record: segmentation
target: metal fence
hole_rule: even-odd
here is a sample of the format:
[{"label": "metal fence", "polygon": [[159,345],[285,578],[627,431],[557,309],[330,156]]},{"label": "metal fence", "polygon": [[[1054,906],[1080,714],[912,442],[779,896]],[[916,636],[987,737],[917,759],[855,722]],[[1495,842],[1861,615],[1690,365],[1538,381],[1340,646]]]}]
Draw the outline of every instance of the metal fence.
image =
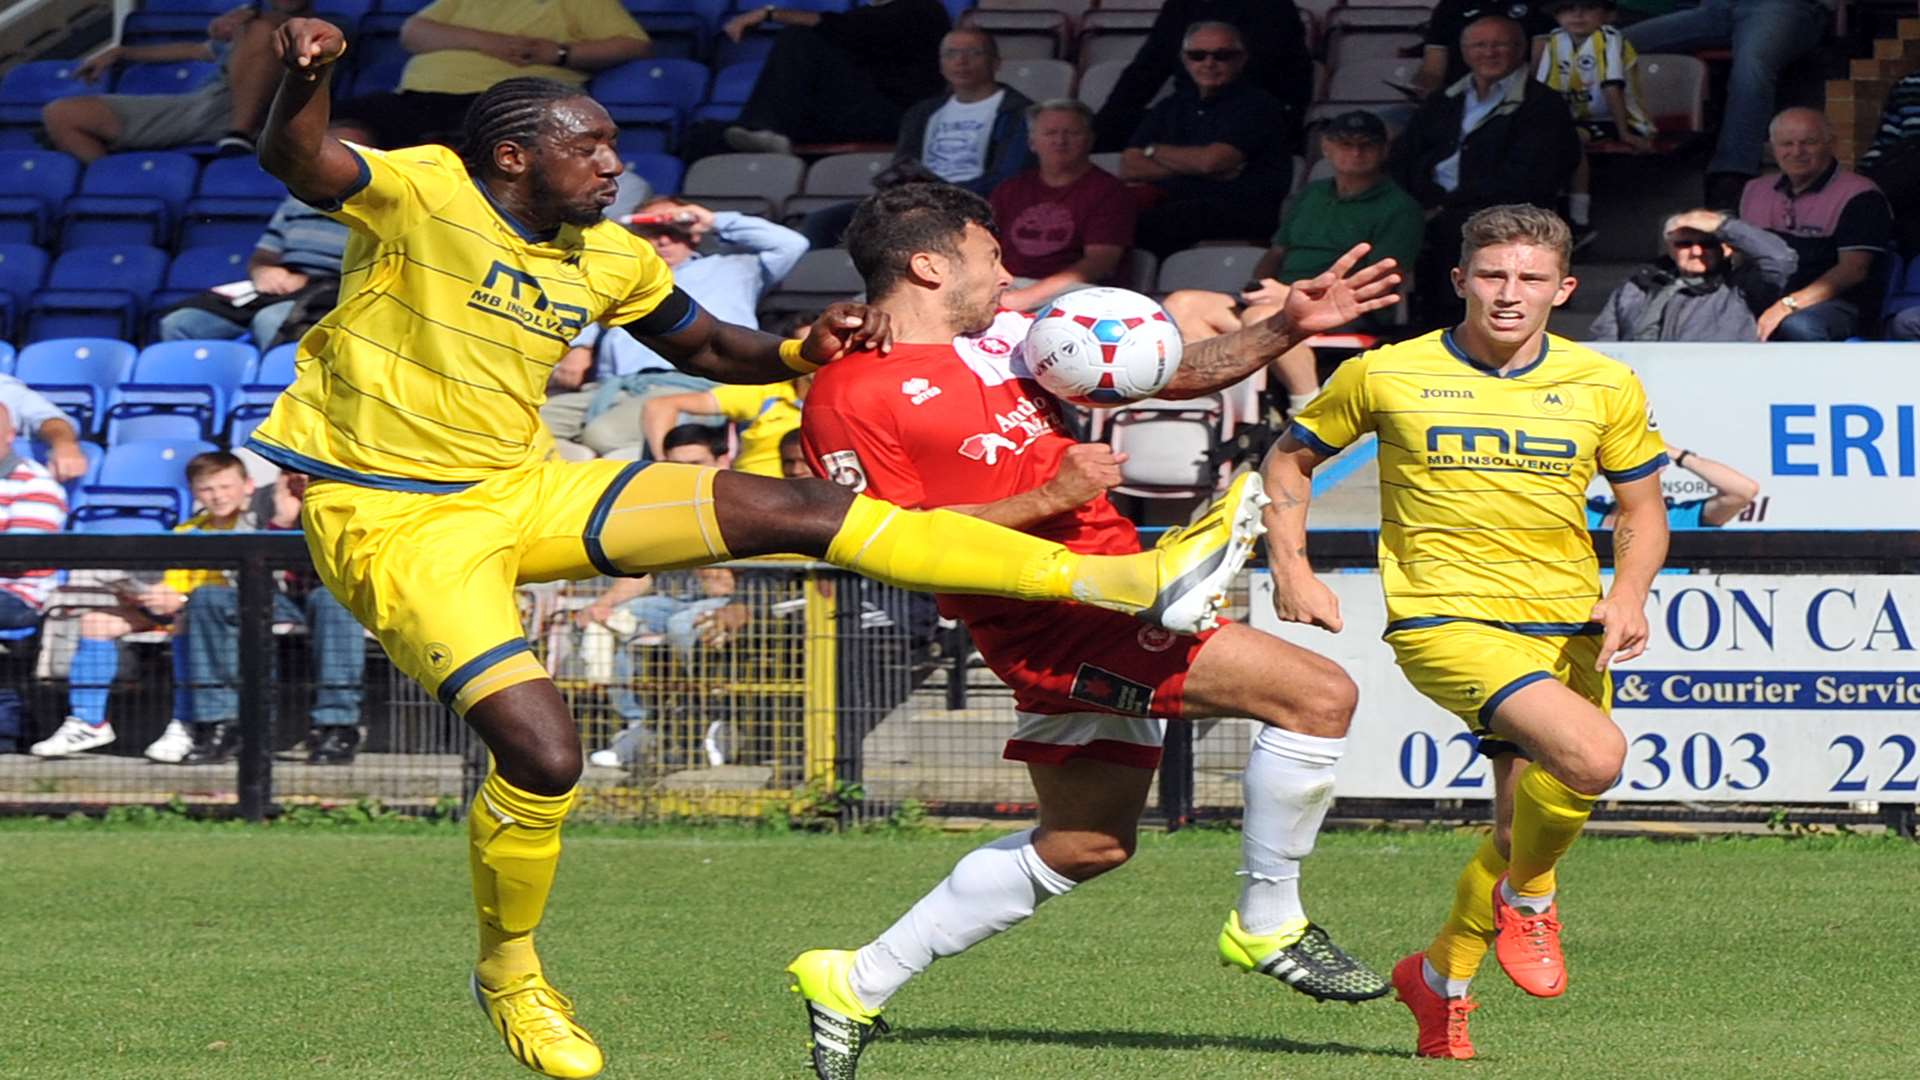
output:
[{"label": "metal fence", "polygon": [[[19,752],[0,754],[0,813],[50,813],[177,801],[258,819],[293,804],[371,799],[402,809],[463,806],[485,767],[479,745],[457,718],[392,668],[370,638],[350,627],[365,670],[351,688],[326,674],[341,652],[297,602],[308,560],[297,534],[0,537],[0,572],[58,566],[64,577],[40,631],[8,641],[0,687],[18,693],[25,704]],[[741,563],[697,581],[697,599],[634,606],[603,621],[580,617],[612,585],[607,579],[525,587],[519,594],[527,635],[573,708],[589,758],[580,813],[618,819],[753,817],[822,811],[859,817],[918,802],[934,813],[1003,816],[1031,814],[1033,796],[1023,767],[1000,756],[1014,719],[1010,692],[974,658],[963,630],[939,624],[931,600],[810,562]],[[1920,574],[1920,534],[1676,533],[1670,565],[1694,570]],[[1169,824],[1238,814],[1250,720],[1168,725],[1167,752],[1152,803]],[[181,664],[175,635],[165,623],[122,627],[101,618],[126,610],[122,598],[171,569],[223,570],[233,590],[235,650],[227,667]],[[101,684],[98,644],[76,680],[79,641],[122,630],[116,637],[105,710],[117,738],[98,750],[50,760],[28,756],[25,745],[54,731],[81,694]],[[159,763],[142,755],[175,718],[194,719],[229,693],[239,741],[231,760],[201,765]],[[312,726],[321,706],[352,709],[363,737],[351,764],[308,764]],[[1324,569],[1373,567],[1375,533],[1329,531],[1311,537],[1313,561]],[[1343,805],[1342,813],[1403,817],[1473,815],[1456,803]],[[1634,815],[1766,812],[1636,807]]]}]

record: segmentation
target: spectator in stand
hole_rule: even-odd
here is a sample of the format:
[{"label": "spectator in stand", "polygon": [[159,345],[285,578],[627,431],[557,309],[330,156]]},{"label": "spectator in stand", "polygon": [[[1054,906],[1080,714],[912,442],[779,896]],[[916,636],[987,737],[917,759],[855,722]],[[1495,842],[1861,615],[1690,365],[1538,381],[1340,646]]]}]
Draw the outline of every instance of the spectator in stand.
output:
[{"label": "spectator in stand", "polygon": [[[312,660],[313,692],[306,762],[311,765],[344,765],[353,763],[361,740],[360,726],[367,639],[351,613],[311,574],[300,574],[288,583],[292,590],[273,593],[273,623],[306,626]],[[190,592],[182,618],[185,640],[174,647],[186,649],[193,729],[186,764],[213,763],[230,754],[237,737],[240,615],[237,591],[224,574],[199,572],[198,582]],[[282,471],[271,491],[253,495],[251,480],[244,483],[253,505],[229,526],[233,530],[298,531],[307,475]],[[216,452],[195,458],[205,475],[224,486],[246,478],[244,467],[234,455]],[[205,510],[175,531],[219,528],[215,502],[203,499]]]},{"label": "spectator in stand", "polygon": [[[64,528],[67,514],[66,492],[43,465],[17,453],[12,446],[17,433],[10,410],[0,405],[0,443],[6,460],[0,462],[0,533],[18,535],[58,532]],[[15,631],[39,626],[48,599],[56,585],[55,569],[47,568],[0,575],[0,630]],[[23,701],[17,687],[0,686],[0,753],[15,753],[22,733]]]},{"label": "spectator in stand", "polygon": [[1424,102],[1393,147],[1389,168],[1396,181],[1428,211],[1426,239],[1415,273],[1415,324],[1436,325],[1456,321],[1461,304],[1450,280],[1463,224],[1473,212],[1494,205],[1526,203],[1551,209],[1581,158],[1581,144],[1562,96],[1530,78],[1523,25],[1500,14],[1477,18],[1462,31],[1461,46],[1471,73]]},{"label": "spectator in stand", "polygon": [[47,446],[46,464],[56,481],[66,484],[84,476],[89,466],[87,455],[80,449],[76,424],[57,406],[15,376],[0,374],[0,407],[4,407],[17,435],[23,430],[32,439]]},{"label": "spectator in stand", "polygon": [[1469,66],[1461,48],[1462,36],[1467,26],[1484,17],[1503,16],[1518,23],[1530,49],[1531,62],[1537,63],[1544,50],[1547,37],[1555,28],[1555,22],[1544,8],[1537,8],[1524,0],[1438,0],[1427,23],[1421,55],[1421,66],[1414,75],[1411,86],[1401,88],[1412,96],[1424,98],[1457,82],[1468,74]]},{"label": "spectator in stand", "polygon": [[1788,242],[1768,231],[1715,210],[1700,209],[1670,216],[1662,229],[1668,255],[1642,268],[1613,292],[1591,329],[1590,338],[1597,341],[1758,341],[1756,315],[1777,300],[1798,264],[1798,256]]},{"label": "spectator in stand", "polygon": [[[801,234],[761,218],[729,211],[718,212],[682,199],[661,196],[641,206],[641,214],[662,219],[630,226],[649,241],[672,270],[675,284],[716,317],[741,326],[756,327],[758,300],[792,270],[809,248]],[[640,417],[644,402],[654,395],[704,391],[716,384],[682,372],[622,329],[590,325],[576,338],[549,378],[549,398],[540,413],[570,459],[599,456],[639,458],[642,446]],[[697,250],[711,236],[733,250],[705,256]]]},{"label": "spectator in stand", "polygon": [[[1616,0],[1550,0],[1550,8],[1558,24],[1536,65],[1536,79],[1564,95],[1582,142],[1621,141],[1640,154],[1651,152],[1656,129],[1643,104],[1636,67],[1637,55],[1622,33],[1611,26]],[[1591,166],[1584,153],[1571,181],[1567,210],[1576,251],[1595,238],[1591,223]]]},{"label": "spectator in stand", "polygon": [[1870,180],[1840,166],[1834,156],[1832,132],[1823,114],[1811,108],[1788,108],[1775,117],[1769,128],[1770,144],[1781,175],[1757,177],[1747,183],[1740,201],[1740,219],[1782,236],[1798,254],[1798,268],[1787,281],[1785,293],[1758,316],[1760,340],[1794,341],[1841,341],[1869,330],[1877,320],[1884,283],[1876,277],[1876,263],[1890,248],[1894,222],[1888,200]]},{"label": "spectator in stand", "polygon": [[1820,46],[1832,17],[1832,7],[1818,0],[1702,0],[1695,6],[1639,22],[1625,32],[1639,53],[1690,53],[1707,48],[1730,48],[1731,58],[1719,135],[1705,178],[1705,203],[1716,209],[1731,209],[1741,195],[1742,185],[1760,172],[1762,145],[1768,134],[1781,73],[1791,64]]},{"label": "spectator in stand", "polygon": [[[881,185],[909,180],[940,180],[983,195],[1030,164],[1027,111],[1033,103],[1019,91],[996,81],[1000,62],[996,39],[981,30],[963,26],[948,33],[940,44],[939,63],[946,90],[912,105],[900,123],[894,161],[875,181]],[[814,248],[836,247],[860,202],[853,200],[809,214],[801,230]]]},{"label": "spectator in stand", "polygon": [[1225,23],[1204,22],[1188,27],[1181,56],[1189,79],[1176,85],[1173,95],[1151,107],[1123,154],[1120,169],[1122,179],[1150,186],[1136,224],[1136,245],[1163,257],[1203,240],[1264,238],[1276,218],[1291,177],[1290,147],[1284,128],[1286,106],[1271,94],[1244,78],[1248,54],[1240,30]]},{"label": "spectator in stand", "polygon": [[400,44],[413,55],[403,70],[397,91],[364,95],[337,104],[332,117],[347,139],[383,149],[458,137],[471,102],[490,86],[513,77],[544,77],[583,87],[592,73],[652,54],[652,42],[618,0],[436,0],[407,19],[400,31]]},{"label": "spectator in stand", "polygon": [[1246,78],[1285,106],[1273,121],[1280,125],[1279,140],[1289,153],[1299,145],[1299,126],[1314,92],[1314,63],[1294,0],[1164,0],[1146,38],[1113,87],[1095,120],[1096,151],[1113,152],[1125,149],[1163,85],[1171,79],[1175,88],[1193,86],[1189,67],[1182,63],[1186,32],[1198,22],[1219,22],[1240,28],[1246,59]]},{"label": "spectator in stand", "polygon": [[[1914,210],[1896,215],[1895,225],[1899,248],[1910,254],[1920,253],[1920,70],[1903,77],[1888,94],[1873,144],[1856,163],[1857,171],[1873,180],[1893,205]],[[1912,328],[1917,332],[1904,335],[1908,340],[1920,335],[1920,322]]]},{"label": "spectator in stand", "polygon": [[[1714,489],[1714,494],[1704,498],[1683,500],[1667,499],[1669,529],[1686,531],[1721,527],[1740,516],[1758,498],[1761,488],[1756,480],[1723,463],[1707,458],[1690,450],[1678,449],[1669,445],[1665,451],[1675,467],[1692,473]],[[1618,503],[1607,495],[1588,498],[1586,509],[1587,526],[1590,530],[1613,529],[1617,517]]]},{"label": "spectator in stand", "polygon": [[1003,262],[1015,285],[1001,296],[1002,307],[1032,312],[1066,291],[1109,281],[1121,268],[1134,239],[1136,202],[1123,183],[1091,162],[1093,115],[1086,105],[1074,99],[1054,99],[1027,109],[1027,140],[1038,165],[998,184],[989,197],[1003,244]]},{"label": "spectator in stand", "polygon": [[201,293],[180,303],[160,319],[159,334],[161,341],[235,339],[248,332],[261,350],[295,339],[335,305],[348,226],[290,195],[276,210],[250,257],[246,274],[253,290],[236,295],[224,286]]},{"label": "spectator in stand", "polygon": [[109,47],[87,59],[76,71],[84,81],[94,82],[120,63],[219,61],[220,73],[200,89],[180,94],[114,94],[70,96],[47,103],[41,114],[50,144],[86,163],[112,152],[157,149],[212,142],[224,153],[250,153],[276,90],[281,70],[273,42],[276,29],[289,17],[306,14],[311,0],[266,0],[258,8],[248,3],[218,16],[208,24],[208,41]]},{"label": "spectator in stand", "polygon": [[753,28],[772,22],[783,27],[735,124],[724,129],[725,142],[736,151],[790,153],[793,142],[878,141],[893,138],[909,105],[940,92],[939,50],[952,21],[942,0],[871,0],[842,13],[787,9],[770,4],[738,14],[724,25],[724,32],[736,42]]},{"label": "spectator in stand", "polygon": [[739,447],[730,465],[734,470],[761,476],[781,477],[779,443],[786,433],[799,428],[805,393],[812,380],[811,374],[787,381],[761,385],[724,384],[706,390],[656,396],[643,403],[642,432],[654,460],[665,458],[664,436],[675,427],[681,414],[697,417],[718,417],[744,426],[739,435]]},{"label": "spectator in stand", "polygon": [[[1198,341],[1243,329],[1280,311],[1290,291],[1288,283],[1319,276],[1358,242],[1372,245],[1366,262],[1392,257],[1403,269],[1413,266],[1423,237],[1424,217],[1421,207],[1384,172],[1390,138],[1384,122],[1373,112],[1354,110],[1335,116],[1321,130],[1322,154],[1334,169],[1333,177],[1309,183],[1283,219],[1267,251],[1253,269],[1247,287],[1237,296],[1200,290],[1177,290],[1164,303],[1187,342]],[[1269,365],[1269,375],[1286,393],[1289,415],[1298,412],[1319,390],[1316,360],[1312,347],[1302,343],[1277,356]],[[1375,332],[1386,325],[1386,317],[1363,316],[1353,329]]]}]

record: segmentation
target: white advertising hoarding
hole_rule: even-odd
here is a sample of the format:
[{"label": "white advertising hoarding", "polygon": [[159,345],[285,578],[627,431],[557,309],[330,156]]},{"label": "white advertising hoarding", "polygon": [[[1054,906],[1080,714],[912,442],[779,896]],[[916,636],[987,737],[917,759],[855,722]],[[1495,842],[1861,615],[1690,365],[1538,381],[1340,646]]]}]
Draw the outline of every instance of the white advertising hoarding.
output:
[{"label": "white advertising hoarding", "polygon": [[[1920,529],[1920,344],[1886,343],[1817,344],[1593,343],[1588,346],[1631,365],[1639,373],[1667,442],[1728,464],[1760,482],[1762,496],[1728,528],[1817,529]],[[1668,469],[1662,479],[1668,496],[1682,501],[1706,497],[1712,490],[1682,469]]]},{"label": "white advertising hoarding", "polygon": [[[1611,800],[1787,803],[1920,802],[1920,581],[1911,577],[1674,574],[1659,576],[1647,610],[1652,637],[1645,655],[1614,670],[1616,720],[1630,741],[1622,778],[1604,797]],[[1253,574],[1251,624],[1330,657],[1343,665],[1360,687],[1360,700],[1335,793],[1347,797],[1490,798],[1492,789],[1488,765],[1460,720],[1420,696],[1400,673],[1381,634],[1386,621],[1379,576],[1364,572],[1322,574],[1339,599],[1345,627],[1340,635],[1279,621],[1272,612],[1270,577]]]}]

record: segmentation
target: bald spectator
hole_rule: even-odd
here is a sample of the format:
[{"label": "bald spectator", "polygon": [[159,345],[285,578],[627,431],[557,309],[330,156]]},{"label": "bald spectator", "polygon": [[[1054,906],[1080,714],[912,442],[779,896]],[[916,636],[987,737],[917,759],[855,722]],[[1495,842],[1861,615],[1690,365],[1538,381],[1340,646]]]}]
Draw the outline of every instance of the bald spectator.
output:
[{"label": "bald spectator", "polygon": [[592,73],[652,54],[652,41],[618,0],[436,0],[407,19],[400,31],[400,43],[413,55],[404,68],[397,91],[363,96],[340,103],[333,111],[335,125],[352,129],[348,138],[386,149],[459,136],[470,103],[492,85],[513,77],[545,77],[583,88]]},{"label": "bald spectator", "polygon": [[1840,166],[1832,151],[1833,135],[1824,115],[1813,109],[1789,108],[1773,119],[1768,136],[1781,175],[1758,177],[1746,183],[1740,203],[1740,219],[1780,235],[1797,252],[1799,263],[1782,296],[1758,316],[1760,340],[1799,341],[1841,341],[1866,331],[1877,319],[1883,286],[1876,273],[1878,260],[1889,250],[1893,227],[1891,206],[1872,181]]},{"label": "bald spectator", "polygon": [[1246,78],[1283,104],[1281,139],[1290,151],[1298,142],[1300,121],[1314,94],[1314,65],[1299,12],[1293,0],[1164,0],[1146,38],[1121,74],[1095,119],[1096,151],[1121,151],[1144,117],[1152,101],[1170,78],[1176,88],[1193,82],[1181,58],[1186,31],[1197,22],[1221,22],[1240,28],[1248,55]]},{"label": "bald spectator", "polygon": [[1180,58],[1189,78],[1148,112],[1123,154],[1120,169],[1123,180],[1152,186],[1136,224],[1136,245],[1163,257],[1204,240],[1224,239],[1245,241],[1263,238],[1272,227],[1289,186],[1292,165],[1285,124],[1286,107],[1270,93],[1244,78],[1248,57],[1243,34],[1231,24],[1204,21],[1188,28]]},{"label": "bald spectator", "polygon": [[1002,307],[1022,311],[1036,310],[1065,291],[1110,280],[1121,268],[1134,236],[1136,209],[1133,197],[1119,180],[1092,163],[1093,117],[1085,104],[1073,99],[1054,99],[1028,109],[1028,141],[1038,165],[995,187],[989,199],[1003,245],[1003,260],[1015,286],[1001,296]]},{"label": "bald spectator", "polygon": [[1457,259],[1460,229],[1472,212],[1493,205],[1525,203],[1552,209],[1580,161],[1583,148],[1562,95],[1529,77],[1526,35],[1520,23],[1504,16],[1485,16],[1466,26],[1460,41],[1470,73],[1424,102],[1394,146],[1389,170],[1399,184],[1428,211],[1426,242],[1415,273],[1415,322],[1424,325],[1448,322],[1458,314],[1459,302],[1452,290],[1450,272]]},{"label": "bald spectator", "polygon": [[214,141],[222,152],[250,153],[277,87],[281,70],[272,41],[277,28],[289,17],[306,14],[311,0],[267,0],[259,10],[247,3],[211,20],[206,41],[109,47],[84,61],[76,71],[82,80],[93,83],[120,64],[218,60],[219,74],[200,89],[186,93],[141,95],[117,94],[69,96],[50,102],[41,111],[50,144],[86,163],[112,152],[167,148]]},{"label": "bald spectator", "polygon": [[1592,341],[1758,341],[1756,314],[1774,303],[1798,265],[1798,256],[1782,237],[1718,211],[1700,209],[1670,216],[1662,227],[1667,256],[1641,268],[1611,294],[1590,332]]}]

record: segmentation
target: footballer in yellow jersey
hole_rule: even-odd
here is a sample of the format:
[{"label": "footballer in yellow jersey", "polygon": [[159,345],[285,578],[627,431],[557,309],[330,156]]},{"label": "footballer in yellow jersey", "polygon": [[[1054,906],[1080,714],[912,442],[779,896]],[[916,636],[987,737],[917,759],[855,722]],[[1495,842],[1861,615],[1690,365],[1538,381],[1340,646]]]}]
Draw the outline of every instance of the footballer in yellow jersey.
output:
[{"label": "footballer in yellow jersey", "polygon": [[[1378,440],[1382,523],[1378,554],[1389,618],[1385,636],[1410,683],[1481,735],[1480,751],[1494,760],[1498,827],[1459,879],[1451,916],[1429,950],[1402,959],[1393,985],[1418,1021],[1421,1056],[1469,1058],[1467,984],[1491,943],[1509,977],[1534,996],[1556,997],[1566,989],[1553,870],[1622,766],[1626,742],[1610,717],[1609,663],[1632,658],[1645,648],[1647,593],[1665,555],[1667,524],[1657,473],[1668,461],[1639,381],[1627,366],[1545,332],[1548,314],[1571,295],[1569,228],[1554,214],[1526,205],[1483,209],[1467,221],[1453,283],[1468,305],[1461,325],[1369,352],[1342,365],[1269,456],[1264,472],[1275,501],[1268,513],[1276,611],[1282,619],[1340,629],[1337,600],[1304,559],[1305,526],[1312,468],[1371,432]],[[1621,508],[1613,585],[1604,595],[1585,518],[1586,490],[1597,473],[1610,481]]]},{"label": "footballer in yellow jersey", "polygon": [[578,730],[563,698],[531,652],[513,594],[518,583],[646,573],[774,552],[810,555],[904,587],[1095,603],[1192,633],[1211,625],[1259,530],[1256,504],[1211,516],[1149,554],[1092,557],[952,511],[908,512],[822,480],[790,481],[669,463],[559,462],[538,417],[549,372],[587,322],[623,326],[682,369],[725,383],[764,384],[806,373],[848,351],[891,347],[888,316],[861,304],[831,304],[802,342],[716,321],[676,287],[655,250],[603,219],[622,167],[609,114],[576,86],[539,78],[512,78],[483,91],[469,111],[460,152],[429,146],[381,151],[344,143],[327,134],[331,67],[346,49],[340,30],[321,19],[289,19],[274,38],[285,70],[260,145],[260,162],[297,196],[350,226],[339,306],[300,342],[295,380],[249,443],[270,460],[313,477],[302,511],[309,549],[322,582],[380,641],[398,667],[463,716],[491,750],[491,768],[469,812],[470,863],[481,945],[470,988],[489,1021],[518,1061],[551,1077],[589,1077],[603,1068],[602,1052],[543,974],[533,943],[558,863],[560,833],[583,765]]}]

